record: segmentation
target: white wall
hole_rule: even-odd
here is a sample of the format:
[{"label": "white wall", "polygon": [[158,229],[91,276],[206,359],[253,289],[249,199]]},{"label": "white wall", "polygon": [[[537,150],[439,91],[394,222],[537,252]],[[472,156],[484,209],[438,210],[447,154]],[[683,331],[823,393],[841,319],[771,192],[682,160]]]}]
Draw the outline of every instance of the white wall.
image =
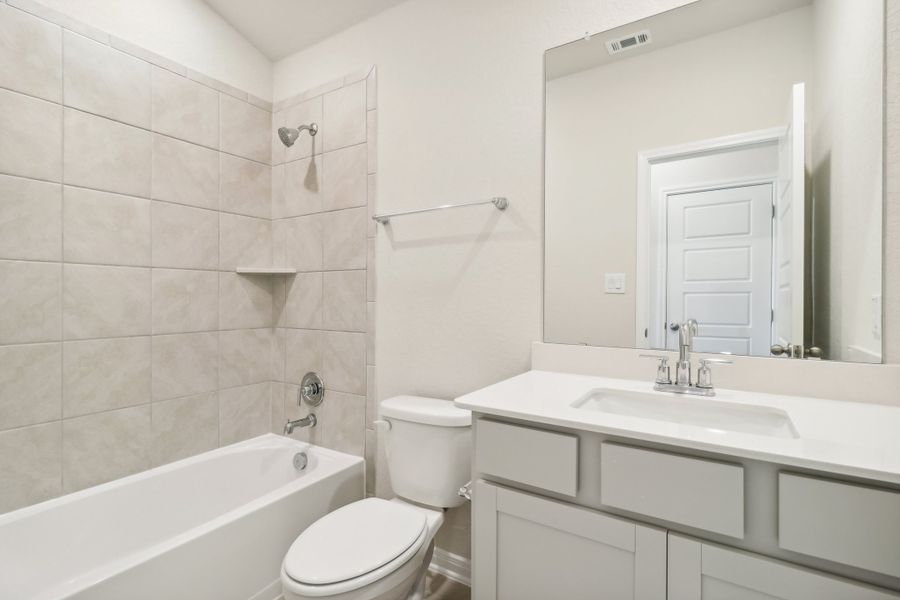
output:
[{"label": "white wall", "polygon": [[[547,270],[549,283],[545,328],[547,341],[630,347],[635,345],[636,219],[636,160],[639,152],[786,124],[786,108],[793,83],[810,80],[812,72],[812,15],[809,6],[701,38],[550,81],[547,87]],[[604,294],[604,273],[626,272],[626,295]]]},{"label": "white wall", "polygon": [[[201,0],[37,0],[37,4],[42,5],[96,28],[126,40],[195,70],[267,100],[271,100],[272,86],[272,66],[270,61],[207,5]],[[26,0],[26,4],[32,4],[34,0]]]},{"label": "white wall", "polygon": [[[589,32],[605,30],[685,3],[681,0],[553,0],[527,1],[519,0],[410,0],[275,65],[274,97],[282,99],[374,62],[378,69],[378,194],[380,210],[399,210],[506,194],[512,206],[502,214],[488,207],[437,213],[395,220],[389,229],[379,226],[377,242],[378,304],[377,323],[378,397],[409,393],[451,398],[529,369],[530,343],[542,338],[543,51]],[[439,545],[453,552],[468,554],[467,528],[449,523]]]},{"label": "white wall", "polygon": [[882,89],[883,59],[881,39],[883,23],[882,8],[878,2],[851,3],[834,0],[816,0],[815,5],[815,86],[811,99],[813,106],[811,127],[813,138],[812,173],[816,228],[814,234],[815,283],[813,299],[815,303],[815,344],[825,347],[827,356],[837,359],[879,361],[882,353],[881,335],[874,330],[880,316],[873,298],[882,294],[882,128],[883,106]]}]

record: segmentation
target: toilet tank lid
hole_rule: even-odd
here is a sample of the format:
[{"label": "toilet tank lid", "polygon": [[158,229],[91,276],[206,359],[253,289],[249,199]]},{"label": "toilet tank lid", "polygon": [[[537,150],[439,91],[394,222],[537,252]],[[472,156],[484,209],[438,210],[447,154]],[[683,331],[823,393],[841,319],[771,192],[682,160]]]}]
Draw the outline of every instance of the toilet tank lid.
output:
[{"label": "toilet tank lid", "polygon": [[471,411],[456,407],[452,401],[425,397],[404,395],[390,398],[383,401],[380,406],[380,413],[382,417],[391,418],[410,422],[447,427],[463,427],[471,425]]}]

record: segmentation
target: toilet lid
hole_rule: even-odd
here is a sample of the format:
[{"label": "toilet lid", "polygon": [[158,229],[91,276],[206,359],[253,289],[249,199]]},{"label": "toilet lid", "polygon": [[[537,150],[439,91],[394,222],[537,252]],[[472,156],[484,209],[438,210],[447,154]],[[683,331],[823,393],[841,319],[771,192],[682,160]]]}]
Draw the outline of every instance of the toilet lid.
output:
[{"label": "toilet lid", "polygon": [[328,514],[311,525],[297,538],[287,553],[284,563],[284,569],[288,576],[301,583],[322,585],[335,583],[359,577],[384,565],[398,557],[423,538],[422,534],[426,527],[426,519],[423,513],[398,503],[375,498],[370,498],[352,503]]}]

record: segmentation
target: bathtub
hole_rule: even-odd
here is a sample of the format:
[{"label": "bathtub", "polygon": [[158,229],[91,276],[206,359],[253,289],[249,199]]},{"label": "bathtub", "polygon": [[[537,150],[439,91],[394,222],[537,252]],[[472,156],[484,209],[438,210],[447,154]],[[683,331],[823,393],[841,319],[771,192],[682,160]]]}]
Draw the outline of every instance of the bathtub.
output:
[{"label": "bathtub", "polygon": [[[296,536],[320,516],[362,497],[364,488],[363,459],[269,434],[18,510],[0,516],[0,599],[5,600],[232,600],[272,600],[280,595],[279,573],[283,557]],[[293,456],[300,451],[308,452],[308,466],[300,472],[293,465]]]}]

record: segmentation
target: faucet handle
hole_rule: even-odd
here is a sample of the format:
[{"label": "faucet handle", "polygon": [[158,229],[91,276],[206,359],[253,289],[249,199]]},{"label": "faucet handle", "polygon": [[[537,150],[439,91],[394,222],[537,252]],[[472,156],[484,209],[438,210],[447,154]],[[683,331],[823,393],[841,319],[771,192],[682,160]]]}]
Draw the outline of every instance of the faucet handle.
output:
[{"label": "faucet handle", "polygon": [[697,373],[697,383],[695,387],[705,389],[712,389],[711,370],[709,366],[711,364],[733,364],[733,361],[728,359],[714,358],[704,358],[700,360],[700,367]]},{"label": "faucet handle", "polygon": [[669,356],[664,354],[640,354],[639,357],[644,358],[650,358],[660,360],[657,368],[656,383],[659,384],[671,384],[670,369],[668,364]]}]

